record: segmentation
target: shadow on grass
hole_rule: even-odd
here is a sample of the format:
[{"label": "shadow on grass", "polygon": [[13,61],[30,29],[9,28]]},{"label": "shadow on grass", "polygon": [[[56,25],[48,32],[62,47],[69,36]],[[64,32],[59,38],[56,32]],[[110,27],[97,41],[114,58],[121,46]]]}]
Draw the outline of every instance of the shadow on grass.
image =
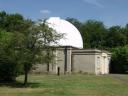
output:
[{"label": "shadow on grass", "polygon": [[6,83],[8,82],[3,82],[1,83],[0,81],[0,87],[5,87],[18,88],[27,88],[25,87],[32,88],[38,88],[40,85],[40,83],[29,82],[25,85],[24,86],[23,82],[14,81],[16,82],[12,82]]}]

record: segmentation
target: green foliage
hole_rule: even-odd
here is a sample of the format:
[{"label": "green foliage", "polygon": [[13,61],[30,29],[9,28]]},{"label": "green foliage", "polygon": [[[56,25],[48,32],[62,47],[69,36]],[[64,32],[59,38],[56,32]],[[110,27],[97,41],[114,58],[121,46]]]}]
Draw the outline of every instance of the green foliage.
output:
[{"label": "green foliage", "polygon": [[18,76],[18,70],[20,70],[16,68],[18,68],[18,64],[17,66],[16,62],[13,61],[9,58],[5,56],[2,56],[0,53],[0,82],[10,82],[15,80],[16,76]]},{"label": "green foliage", "polygon": [[25,41],[25,37],[23,36],[27,35],[24,33],[28,32],[31,22],[30,20],[25,20],[22,15],[16,14],[8,14],[5,12],[0,12],[0,22],[1,20],[0,25],[0,52],[1,60],[0,62],[1,66],[0,66],[2,70],[1,71],[1,77],[2,75],[4,76],[5,74],[5,78],[2,79],[6,81],[11,81],[12,78],[12,81],[20,74],[18,73],[23,71],[23,65],[20,61],[20,53],[21,53],[19,49],[23,48],[22,47],[22,45]]},{"label": "green foliage", "polygon": [[119,26],[113,26],[109,28],[108,31],[106,38],[106,46],[111,48],[115,47],[124,46],[127,44],[127,36],[122,32],[124,32],[123,28],[122,28]]},{"label": "green foliage", "polygon": [[[55,42],[58,38],[59,40],[59,35],[45,24],[46,23],[40,23],[38,26],[34,24],[31,20],[24,19],[24,18],[22,15],[18,14],[9,14],[5,12],[1,12],[0,15],[0,35],[0,45],[1,45],[0,49],[0,53],[5,55],[0,55],[3,56],[8,56],[8,58],[10,61],[7,63],[10,64],[11,62],[12,61],[15,64],[13,65],[17,64],[21,66],[18,66],[18,70],[20,70],[24,71],[24,74],[27,75],[33,64],[35,64],[40,61],[39,57],[42,58],[48,57],[44,55],[43,56],[41,51],[44,50],[45,50],[46,46],[50,46],[48,45],[52,42]],[[14,68],[14,72],[18,72],[15,70]],[[48,47],[46,48],[48,49]],[[48,61],[47,59],[46,61]],[[4,67],[3,65],[2,67]],[[42,39],[43,38],[45,39]]]},{"label": "green foliage", "polygon": [[13,14],[9,14],[4,11],[3,11],[1,12],[0,13],[0,28],[4,29],[8,32],[17,32],[21,31],[19,32],[23,31],[21,32],[25,31],[26,31],[26,30],[29,26],[27,25],[30,25],[25,23],[29,23],[32,21],[30,20],[25,20],[23,16],[17,13]]},{"label": "green foliage", "polygon": [[[0,12],[0,47],[0,53],[2,57],[1,59],[3,65],[3,62],[5,60],[3,56],[7,56],[8,62],[5,62],[7,67],[8,66],[18,64],[16,65],[20,65],[16,68],[20,71],[20,70],[25,72],[23,72],[25,75],[25,81],[23,82],[27,83],[27,77],[28,73],[33,65],[34,64],[41,63],[42,58],[44,58],[46,59],[43,59],[43,63],[45,62],[47,63],[52,61],[53,57],[51,49],[53,48],[49,47],[52,42],[57,43],[56,40],[59,40],[61,36],[62,35],[60,35],[50,28],[45,24],[47,22],[43,21],[39,22],[38,25],[31,21],[32,20],[25,19],[22,15],[15,13],[17,14],[9,14],[3,11],[4,12]],[[17,71],[14,67],[13,71],[16,73]],[[2,65],[1,68],[6,66]],[[45,51],[45,55],[44,53],[43,51]],[[3,74],[4,76],[4,73],[0,73]],[[7,71],[9,70],[4,70]],[[12,64],[13,62],[14,64]],[[15,76],[17,76],[16,74]],[[50,60],[47,60],[48,59]]]},{"label": "green foliage", "polygon": [[[16,49],[16,53],[17,53],[19,57],[17,59],[18,63],[21,64],[22,64],[25,76],[25,80],[24,82],[26,85],[27,81],[27,75],[33,65],[39,63],[41,59],[39,58],[44,58],[48,56],[46,55],[48,54],[43,54],[43,52],[41,51],[49,50],[50,52],[51,48],[47,46],[51,46],[48,44],[55,42],[56,44],[56,39],[57,41],[60,37],[60,35],[50,28],[45,24],[45,21],[42,22],[44,23],[39,23],[38,25],[32,24],[34,23],[29,23],[30,25],[30,27],[24,31],[20,33],[18,32],[14,32],[13,45],[14,45]],[[50,56],[49,60],[49,61],[51,61],[50,59],[52,59]],[[50,53],[48,55],[51,56]],[[44,60],[47,62],[48,60]]]},{"label": "green foliage", "polygon": [[124,47],[113,48],[112,51],[113,55],[112,53],[112,59],[111,68],[111,72],[116,73],[127,73],[128,71],[128,46],[124,46]]},{"label": "green foliage", "polygon": [[21,70],[21,66],[18,64],[17,59],[18,55],[16,53],[15,47],[13,45],[13,37],[14,39],[13,35],[15,34],[8,32],[7,32],[1,29],[0,32],[0,81],[8,82],[13,81],[14,81],[16,77],[20,74]]},{"label": "green foliage", "polygon": [[102,48],[104,45],[106,33],[107,30],[105,28],[102,22],[92,20],[88,20],[85,24],[84,22],[81,32],[82,31],[81,33],[83,38],[84,46],[84,48],[98,48],[102,49]]}]

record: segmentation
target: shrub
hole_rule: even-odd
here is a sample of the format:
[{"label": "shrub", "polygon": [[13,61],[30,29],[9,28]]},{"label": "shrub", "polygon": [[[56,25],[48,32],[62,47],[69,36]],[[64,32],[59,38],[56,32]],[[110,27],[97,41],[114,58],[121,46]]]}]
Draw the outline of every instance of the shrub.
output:
[{"label": "shrub", "polygon": [[127,73],[128,71],[128,46],[124,46],[124,47],[113,48],[112,51],[113,55],[112,53],[111,67],[111,70],[109,70],[113,73]]},{"label": "shrub", "polygon": [[11,60],[9,58],[0,56],[0,81],[3,82],[10,82],[15,80],[17,75],[18,75],[17,64],[15,63]]}]

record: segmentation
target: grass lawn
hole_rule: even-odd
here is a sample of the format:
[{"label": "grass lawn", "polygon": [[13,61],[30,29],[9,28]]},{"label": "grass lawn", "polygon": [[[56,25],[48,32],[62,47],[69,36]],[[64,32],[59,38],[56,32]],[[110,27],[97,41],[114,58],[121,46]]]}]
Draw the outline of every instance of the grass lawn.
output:
[{"label": "grass lawn", "polygon": [[21,83],[19,83],[23,81],[23,76],[18,77],[17,80],[18,82],[12,85],[13,84],[9,84],[3,85],[5,84],[0,84],[0,96],[128,96],[128,76],[126,75],[104,75],[99,76],[91,75],[64,75],[57,77],[59,76],[53,75],[29,75],[29,83],[27,88],[22,88]]}]

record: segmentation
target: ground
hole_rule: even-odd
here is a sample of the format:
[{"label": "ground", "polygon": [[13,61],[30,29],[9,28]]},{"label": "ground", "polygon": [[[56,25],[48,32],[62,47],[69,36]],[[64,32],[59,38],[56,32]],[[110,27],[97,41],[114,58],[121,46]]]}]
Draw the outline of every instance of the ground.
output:
[{"label": "ground", "polygon": [[23,80],[23,76],[21,76],[17,78],[17,82],[13,84],[0,84],[0,96],[29,96],[27,95],[34,96],[128,96],[128,76],[126,75],[101,75],[97,76],[93,75],[82,75],[78,74],[76,75],[64,75],[60,76],[52,75],[29,75],[29,83],[27,87],[28,88],[23,88],[22,83],[21,83]]}]

